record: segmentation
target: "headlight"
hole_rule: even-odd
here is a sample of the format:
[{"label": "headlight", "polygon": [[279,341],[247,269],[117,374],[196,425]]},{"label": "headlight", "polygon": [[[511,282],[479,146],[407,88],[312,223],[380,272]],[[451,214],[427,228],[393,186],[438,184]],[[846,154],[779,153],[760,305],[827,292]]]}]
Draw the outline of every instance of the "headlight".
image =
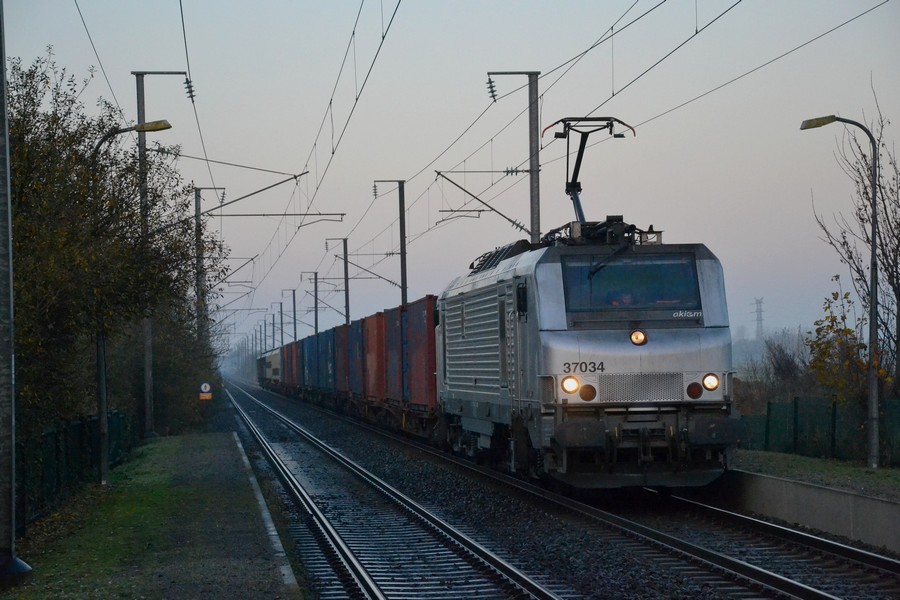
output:
[{"label": "headlight", "polygon": [[564,378],[561,382],[561,386],[564,392],[568,394],[573,394],[579,390],[580,384],[577,378],[571,375]]},{"label": "headlight", "polygon": [[709,373],[704,376],[702,380],[702,384],[705,389],[709,391],[712,391],[718,388],[719,384],[719,378],[715,374]]},{"label": "headlight", "polygon": [[644,331],[638,330],[632,331],[630,336],[631,342],[635,345],[639,346],[644,345],[647,341],[647,337]]}]

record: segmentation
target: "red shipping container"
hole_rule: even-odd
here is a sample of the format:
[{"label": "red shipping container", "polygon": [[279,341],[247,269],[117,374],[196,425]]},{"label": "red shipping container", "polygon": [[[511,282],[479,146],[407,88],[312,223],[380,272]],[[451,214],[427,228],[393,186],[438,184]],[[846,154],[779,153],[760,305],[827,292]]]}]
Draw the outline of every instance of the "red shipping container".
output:
[{"label": "red shipping container", "polygon": [[435,315],[436,296],[429,295],[407,306],[407,340],[409,367],[408,379],[410,403],[413,410],[433,411],[437,403],[436,370]]},{"label": "red shipping container", "polygon": [[378,313],[365,318],[365,335],[364,339],[365,347],[365,359],[366,371],[365,375],[366,389],[366,396],[380,402],[385,400],[385,378],[386,364],[385,341],[385,324],[384,313]]}]

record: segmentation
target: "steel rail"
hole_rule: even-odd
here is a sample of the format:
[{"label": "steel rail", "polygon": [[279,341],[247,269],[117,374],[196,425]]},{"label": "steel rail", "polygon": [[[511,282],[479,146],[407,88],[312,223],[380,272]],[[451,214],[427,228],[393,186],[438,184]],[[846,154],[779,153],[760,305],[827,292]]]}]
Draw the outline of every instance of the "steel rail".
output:
[{"label": "steel rail", "polygon": [[249,398],[315,446],[341,464],[368,484],[378,489],[389,498],[469,552],[520,589],[538,600],[562,600],[559,596],[532,579],[527,575],[431,512],[418,503],[365,469],[351,461],[287,417],[258,400],[242,389],[241,391]]},{"label": "steel rail", "polygon": [[489,478],[499,481],[536,497],[555,503],[613,528],[635,539],[673,553],[703,562],[712,570],[716,569],[730,573],[746,582],[762,586],[771,591],[799,599],[820,600],[840,600],[835,596],[748,563],[685,541],[673,536],[536,486],[502,473],[482,467],[471,462],[455,457],[424,444],[401,437],[356,420],[348,420],[356,425],[423,451]]},{"label": "steel rail", "polygon": [[378,585],[321,511],[306,491],[293,475],[247,414],[238,404],[230,392],[226,390],[233,406],[264,451],[267,458],[289,491],[310,515],[362,593],[372,600],[386,600],[387,598]]},{"label": "steel rail", "polygon": [[843,559],[851,560],[867,566],[900,575],[900,561],[878,554],[836,542],[810,534],[703,503],[682,496],[672,495],[669,499],[688,504],[698,510],[708,512],[742,526],[749,527],[761,532],[778,537],[790,542],[795,543],[829,553]]}]

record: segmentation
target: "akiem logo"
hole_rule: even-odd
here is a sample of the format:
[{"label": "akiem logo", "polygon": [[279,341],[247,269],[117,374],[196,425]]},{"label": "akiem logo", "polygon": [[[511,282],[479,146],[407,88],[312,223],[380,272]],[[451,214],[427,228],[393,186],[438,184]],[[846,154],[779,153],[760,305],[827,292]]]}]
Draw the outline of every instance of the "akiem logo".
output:
[{"label": "akiem logo", "polygon": [[702,318],[702,311],[690,311],[680,310],[682,311],[677,311],[673,313],[673,318]]}]

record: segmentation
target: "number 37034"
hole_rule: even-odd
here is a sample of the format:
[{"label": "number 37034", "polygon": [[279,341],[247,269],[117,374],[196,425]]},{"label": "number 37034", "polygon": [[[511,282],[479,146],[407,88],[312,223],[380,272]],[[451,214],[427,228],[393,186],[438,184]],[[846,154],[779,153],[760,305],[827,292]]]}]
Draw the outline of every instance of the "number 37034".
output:
[{"label": "number 37034", "polygon": [[596,373],[605,371],[604,363],[602,361],[598,362],[590,361],[583,361],[579,362],[563,362],[563,373]]}]

